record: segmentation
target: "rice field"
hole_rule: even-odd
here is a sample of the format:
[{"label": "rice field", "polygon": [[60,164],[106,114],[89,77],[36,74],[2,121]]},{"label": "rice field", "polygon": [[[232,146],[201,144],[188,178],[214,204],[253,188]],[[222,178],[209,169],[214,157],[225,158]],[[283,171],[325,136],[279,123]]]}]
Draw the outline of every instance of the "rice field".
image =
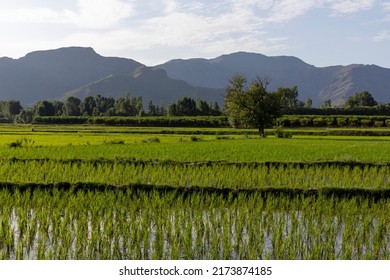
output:
[{"label": "rice field", "polygon": [[181,128],[181,133],[169,133],[169,129],[158,130],[138,128],[121,128],[78,126],[19,127],[5,126],[0,128],[0,259],[390,259],[390,137],[295,136],[291,139],[260,139],[224,129],[213,134]]}]

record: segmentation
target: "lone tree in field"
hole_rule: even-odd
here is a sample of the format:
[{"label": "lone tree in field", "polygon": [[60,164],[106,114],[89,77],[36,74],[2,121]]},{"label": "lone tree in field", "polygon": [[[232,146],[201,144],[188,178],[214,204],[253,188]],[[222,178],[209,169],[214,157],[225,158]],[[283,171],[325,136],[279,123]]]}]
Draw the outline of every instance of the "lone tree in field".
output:
[{"label": "lone tree in field", "polygon": [[248,87],[246,76],[236,75],[231,80],[226,93],[225,99],[226,111],[229,117],[234,123],[258,128],[260,137],[264,138],[265,134],[264,130],[267,126],[271,126],[276,118],[280,117],[284,102],[283,96],[277,92],[268,92],[267,87],[269,83],[269,79],[263,78],[264,79],[258,78],[250,83]]}]

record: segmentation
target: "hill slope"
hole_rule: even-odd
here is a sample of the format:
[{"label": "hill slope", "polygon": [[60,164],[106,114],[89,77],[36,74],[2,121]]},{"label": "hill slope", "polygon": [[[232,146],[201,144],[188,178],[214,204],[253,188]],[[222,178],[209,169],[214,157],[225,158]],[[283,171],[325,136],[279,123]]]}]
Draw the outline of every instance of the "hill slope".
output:
[{"label": "hill slope", "polygon": [[8,58],[0,58],[0,99],[4,100],[11,99],[21,100],[24,104],[33,103],[40,100],[57,98],[65,92],[110,75],[130,73],[143,64],[130,59],[101,57],[91,48],[70,47],[47,51],[41,51],[30,53],[24,57],[16,60]]},{"label": "hill slope", "polygon": [[205,100],[217,101],[221,104],[223,102],[224,90],[208,88],[196,87],[191,85],[186,82],[169,78],[164,70],[160,69],[153,69],[145,66],[141,66],[128,75],[111,75],[92,83],[71,91],[65,93],[62,98],[64,99],[69,96],[74,96],[82,99],[88,96],[95,96],[98,94],[108,97],[115,97],[122,96],[126,93],[130,93],[134,96],[142,96],[145,105],[150,99],[157,105],[162,104],[167,105],[185,96],[191,97],[195,99],[199,97]]},{"label": "hill slope", "polygon": [[225,55],[213,59],[192,59],[184,60],[180,59],[168,61],[167,63],[156,66],[157,69],[164,69],[171,78],[183,80],[195,86],[218,88],[225,88],[233,75],[238,74],[245,74],[250,80],[259,77],[267,77],[271,78],[270,90],[274,90],[278,87],[289,87],[294,85],[298,85],[299,97],[302,101],[308,97],[312,99],[316,105],[320,105],[324,99],[331,99],[334,105],[341,105],[349,96],[358,91],[367,90],[371,92],[378,101],[386,102],[390,102],[390,69],[383,68],[373,65],[361,65],[335,66],[320,68],[310,65],[295,57],[283,56],[268,57],[260,54],[241,52]]},{"label": "hill slope", "polygon": [[135,96],[142,96],[145,102],[152,100],[157,104],[161,102],[166,105],[180,97],[189,96],[195,98],[199,97],[209,101],[217,101],[222,104],[225,91],[230,79],[236,74],[245,74],[250,80],[256,77],[271,77],[270,91],[280,87],[298,86],[300,100],[304,100],[308,97],[312,99],[315,105],[320,105],[324,99],[331,99],[334,105],[341,105],[349,96],[358,91],[366,90],[370,91],[378,102],[390,102],[390,69],[383,68],[373,65],[365,65],[333,66],[320,68],[310,65],[295,57],[283,56],[268,57],[260,54],[241,52],[225,55],[212,59],[176,59],[151,68],[130,59],[99,56],[92,48],[69,47],[55,50],[33,52],[19,59],[0,58],[0,100],[18,99],[24,104],[31,104],[44,99],[63,99],[70,95],[82,98],[87,96],[100,94],[113,97],[122,96],[129,91]]}]

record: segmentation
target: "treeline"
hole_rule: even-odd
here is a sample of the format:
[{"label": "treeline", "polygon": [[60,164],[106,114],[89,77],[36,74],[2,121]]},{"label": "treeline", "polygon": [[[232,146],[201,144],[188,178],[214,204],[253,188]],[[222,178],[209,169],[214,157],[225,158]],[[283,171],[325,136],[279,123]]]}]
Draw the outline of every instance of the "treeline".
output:
[{"label": "treeline", "polygon": [[[98,95],[96,97],[90,96],[82,100],[75,97],[69,97],[63,102],[56,100],[45,100],[37,102],[32,108],[22,108],[20,101],[11,100],[9,101],[0,101],[0,122],[8,122],[24,123],[41,122],[39,118],[46,117],[55,117],[55,122],[74,123],[85,123],[87,119],[92,121],[91,117],[101,117],[106,121],[105,117],[142,117],[146,116],[153,117],[180,116],[221,116],[225,115],[224,109],[221,108],[217,102],[211,103],[205,101],[201,99],[195,99],[188,97],[181,98],[166,107],[162,104],[157,105],[150,101],[145,107],[141,96],[135,97],[128,95],[115,98]],[[308,98],[303,102],[298,99],[298,88],[295,86],[288,88],[280,88],[276,90],[284,97],[283,111],[283,115],[333,116],[349,115],[382,116],[390,116],[390,104],[386,104],[378,105],[370,93],[366,91],[356,93],[348,98],[343,107],[332,107],[330,100],[325,100],[321,108],[316,108],[312,107],[312,101]],[[129,121],[119,118],[114,118],[111,122],[123,123],[126,122],[132,123],[133,120]],[[316,121],[307,122],[316,127]],[[375,121],[369,123],[375,126]],[[326,123],[333,123],[327,120]]]},{"label": "treeline", "polygon": [[[2,101],[0,105],[0,118],[3,122],[30,123],[35,119],[41,117],[124,117],[137,116],[141,117],[148,116],[221,116],[222,112],[217,102],[209,103],[199,98],[197,100],[187,97],[182,98],[171,104],[166,108],[161,104],[157,105],[150,101],[144,109],[142,97],[133,97],[129,95],[117,98],[107,97],[98,95],[95,97],[90,96],[82,100],[75,97],[69,97],[63,102],[56,100],[45,100],[37,102],[32,108],[23,109],[19,101]],[[76,122],[77,118],[72,120]]]},{"label": "treeline", "polygon": [[33,120],[35,124],[83,124],[100,125],[121,126],[156,127],[229,127],[228,118],[224,116],[172,116],[136,117],[110,117],[37,117]]},{"label": "treeline", "polygon": [[[124,126],[153,127],[230,127],[228,116],[180,116],[136,117],[71,117],[54,117],[49,117],[36,117],[33,123],[40,124],[82,124],[101,125]],[[326,127],[333,128],[342,127],[361,128],[390,127],[390,116],[370,116],[348,115],[334,115],[330,116],[316,115],[285,115],[278,119],[276,125],[280,125],[287,128],[297,128]]]}]

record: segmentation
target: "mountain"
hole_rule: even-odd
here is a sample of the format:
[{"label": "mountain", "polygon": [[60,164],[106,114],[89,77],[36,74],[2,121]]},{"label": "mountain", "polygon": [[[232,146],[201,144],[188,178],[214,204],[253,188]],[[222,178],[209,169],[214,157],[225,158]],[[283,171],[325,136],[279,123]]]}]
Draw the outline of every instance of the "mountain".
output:
[{"label": "mountain", "polygon": [[342,105],[349,96],[358,91],[367,90],[372,93],[378,102],[390,102],[390,69],[382,68],[375,65],[364,65],[356,64],[345,66],[315,67],[295,57],[287,56],[277,56],[271,57],[254,53],[241,52],[223,55],[213,59],[176,59],[154,67],[147,67],[140,63],[131,59],[108,57],[104,57],[96,53],[92,48],[69,47],[53,50],[32,52],[19,59],[0,58],[0,100],[19,100],[25,105],[33,104],[39,100],[58,99],[64,99],[69,96],[83,98],[89,95],[94,96],[98,94],[115,97],[124,95],[129,92],[136,96],[142,96],[145,103],[152,99],[155,104],[162,103],[166,105],[182,97],[187,96],[195,98],[199,97],[209,101],[217,101],[222,105],[225,91],[230,79],[236,74],[245,74],[249,80],[258,77],[270,77],[269,91],[281,87],[298,86],[300,100],[304,100],[308,97],[312,99],[314,104],[318,106],[326,99],[331,99],[333,105]]},{"label": "mountain", "polygon": [[31,104],[43,99],[54,99],[60,97],[63,93],[73,89],[95,81],[109,75],[118,75],[130,73],[142,65],[142,64],[131,59],[103,57],[99,55],[91,48],[70,47],[53,50],[32,52],[20,59],[0,58],[0,99],[3,100],[13,99],[22,101],[25,104]]},{"label": "mountain", "polygon": [[224,90],[219,89],[196,87],[191,85],[186,82],[169,78],[164,70],[160,69],[153,69],[145,66],[141,66],[131,73],[127,75],[111,75],[99,80],[76,89],[65,93],[62,99],[72,96],[82,99],[88,96],[99,94],[108,97],[115,97],[122,96],[126,93],[130,92],[134,96],[142,96],[145,105],[151,99],[155,105],[163,104],[167,105],[185,96],[191,97],[195,99],[199,97],[205,100],[211,100],[223,103]]},{"label": "mountain", "polygon": [[357,65],[324,67],[320,68],[310,65],[295,57],[285,56],[280,56],[270,57],[259,54],[242,52],[232,54],[225,55],[212,59],[190,59],[186,60],[180,59],[172,60],[155,67],[157,69],[162,69],[166,71],[169,77],[185,81],[192,85],[197,86],[216,88],[225,88],[234,74],[242,74],[247,76],[249,80],[259,77],[267,77],[272,79],[268,89],[273,90],[279,87],[288,87],[297,85],[299,92],[299,99],[304,100],[308,97],[312,99],[315,105],[320,105],[324,99],[331,99],[334,105],[342,105],[348,97],[357,91],[368,90],[373,94],[377,101],[384,102],[390,102],[390,69],[383,68],[373,65]]}]

